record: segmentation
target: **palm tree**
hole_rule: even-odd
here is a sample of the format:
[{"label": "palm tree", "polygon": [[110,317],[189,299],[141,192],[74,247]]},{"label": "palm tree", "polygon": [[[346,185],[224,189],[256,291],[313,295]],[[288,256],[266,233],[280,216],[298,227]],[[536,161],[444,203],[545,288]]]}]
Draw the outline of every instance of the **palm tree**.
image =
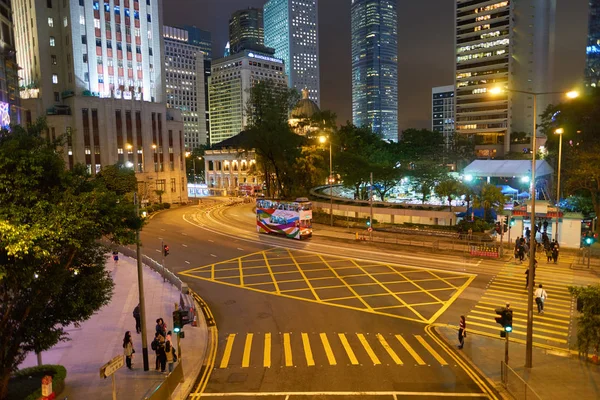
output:
[{"label": "palm tree", "polygon": [[475,207],[483,207],[484,211],[484,221],[487,221],[488,211],[493,209],[498,212],[503,211],[506,198],[499,188],[494,185],[490,184],[483,185],[479,194],[475,196],[474,203]]},{"label": "palm tree", "polygon": [[452,199],[458,196],[460,187],[460,183],[456,180],[452,178],[447,179],[442,181],[437,184],[437,185],[434,189],[437,196],[441,198],[446,198],[449,204],[450,210],[451,212],[452,208],[451,203]]},{"label": "palm tree", "polygon": [[[458,193],[463,195],[465,196],[465,200],[467,203],[466,211],[468,214],[468,211],[474,198],[475,192],[473,188],[467,184],[461,182],[458,189]],[[467,220],[469,219],[467,215]]]}]

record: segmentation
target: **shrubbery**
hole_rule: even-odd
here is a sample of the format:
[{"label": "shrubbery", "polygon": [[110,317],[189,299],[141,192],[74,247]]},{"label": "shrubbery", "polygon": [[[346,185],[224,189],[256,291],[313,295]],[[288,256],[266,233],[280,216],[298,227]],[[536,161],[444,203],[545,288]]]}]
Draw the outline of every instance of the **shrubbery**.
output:
[{"label": "shrubbery", "polygon": [[171,205],[170,203],[157,203],[148,206],[141,211],[147,211],[145,212],[149,215],[157,211],[165,209],[170,209]]},{"label": "shrubbery", "polygon": [[53,365],[49,364],[34,367],[21,369],[14,374],[9,381],[8,400],[36,400],[42,397],[41,388],[41,381],[44,376],[49,375],[53,377],[52,386],[53,392],[58,395],[64,390],[65,384],[65,380],[67,373],[66,369],[60,365]]},{"label": "shrubbery", "polygon": [[470,228],[475,232],[484,232],[491,229],[493,225],[479,218],[475,218],[474,221],[461,220],[457,225],[457,229],[461,231],[466,233]]}]

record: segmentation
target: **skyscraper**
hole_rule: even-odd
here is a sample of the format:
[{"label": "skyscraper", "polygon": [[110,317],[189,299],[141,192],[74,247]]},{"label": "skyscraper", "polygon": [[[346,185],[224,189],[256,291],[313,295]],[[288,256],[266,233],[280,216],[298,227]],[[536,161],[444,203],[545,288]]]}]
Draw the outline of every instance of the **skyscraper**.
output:
[{"label": "skyscraper", "polygon": [[589,5],[588,40],[586,50],[586,58],[585,81],[586,86],[596,87],[599,86],[600,80],[600,0],[589,0]]},{"label": "skyscraper", "polygon": [[18,71],[13,30],[13,23],[11,5],[10,1],[0,2],[0,108],[0,127],[4,128],[11,124],[18,124],[20,121],[21,108],[20,110],[19,88]]},{"label": "skyscraper", "polygon": [[286,73],[288,77],[290,87],[299,90],[308,89],[309,98],[320,105],[320,84],[318,50],[318,7],[317,0],[270,0],[264,5],[265,35],[265,45],[275,49],[275,56],[284,60]]},{"label": "skyscraper", "polygon": [[397,118],[398,104],[397,61],[398,56],[397,41],[397,9],[396,0],[352,0],[351,11],[352,57],[352,101],[353,123],[358,126],[367,126],[384,139],[391,141],[398,141],[398,123]]},{"label": "skyscraper", "polygon": [[451,135],[454,133],[454,85],[447,85],[449,86],[432,87],[432,130],[435,131],[442,132],[444,137],[444,143],[448,146]]},{"label": "skyscraper", "polygon": [[258,49],[258,46],[264,46],[263,10],[254,8],[247,8],[249,9],[239,10],[233,13],[229,21],[229,35],[230,53],[234,54],[246,49]]},{"label": "skyscraper", "polygon": [[162,52],[162,4],[160,0],[116,2],[92,0],[13,0],[16,50],[22,87],[22,106],[27,109],[24,120],[28,123],[39,117],[46,117],[49,137],[54,138],[62,135],[65,139],[64,154],[66,165],[71,168],[82,163],[90,174],[97,174],[104,166],[119,163],[136,171],[142,199],[158,200],[160,192],[164,201],[171,202],[186,201],[187,195],[183,138],[183,126],[180,112],[166,108],[164,101],[164,56]]},{"label": "skyscraper", "polygon": [[[497,87],[513,90],[541,93],[555,90],[551,85],[555,0],[528,0],[491,2],[487,0],[456,0],[456,65],[455,69],[456,105],[456,133],[473,137],[477,157],[482,158],[502,157],[511,151],[518,151],[516,145],[511,149],[511,132],[524,132],[531,136],[533,130],[533,97],[522,93],[508,92],[494,96],[488,93],[489,89]],[[547,96],[538,96],[537,113],[541,113],[552,99]]]},{"label": "skyscraper", "polygon": [[207,145],[208,135],[206,118],[208,114],[206,105],[207,101],[206,96],[208,89],[205,85],[205,53],[200,46],[200,42],[191,38],[198,29],[190,27],[186,29],[164,26],[163,32],[165,51],[166,101],[168,106],[181,110],[184,124],[184,140],[186,149],[190,151],[202,145]]}]

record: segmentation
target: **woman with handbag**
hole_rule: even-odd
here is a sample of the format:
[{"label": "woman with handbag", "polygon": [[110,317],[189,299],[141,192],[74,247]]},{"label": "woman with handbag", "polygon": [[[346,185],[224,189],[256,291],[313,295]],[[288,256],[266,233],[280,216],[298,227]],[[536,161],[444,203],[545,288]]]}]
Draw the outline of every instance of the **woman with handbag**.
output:
[{"label": "woman with handbag", "polygon": [[126,358],[126,362],[127,368],[132,369],[132,361],[133,355],[135,352],[133,345],[130,331],[126,331],[123,341],[124,354]]},{"label": "woman with handbag", "polygon": [[464,345],[464,338],[467,336],[466,331],[466,322],[465,318],[462,314],[460,317],[458,335],[459,344],[458,349],[462,349]]}]

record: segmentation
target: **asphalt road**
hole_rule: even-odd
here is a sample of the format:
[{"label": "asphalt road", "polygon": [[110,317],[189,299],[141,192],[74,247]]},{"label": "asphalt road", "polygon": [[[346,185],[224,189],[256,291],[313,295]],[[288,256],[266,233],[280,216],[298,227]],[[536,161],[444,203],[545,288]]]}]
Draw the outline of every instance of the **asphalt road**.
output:
[{"label": "asphalt road", "polygon": [[[397,254],[363,246],[358,248],[316,237],[304,242],[255,234],[247,207],[215,208],[209,211],[207,203],[161,212],[154,217],[142,232],[143,252],[161,261],[161,242],[170,245],[167,267],[178,273],[184,272],[182,279],[205,299],[215,316],[219,332],[217,358],[203,397],[248,398],[263,396],[274,398],[311,399],[388,397],[446,398],[451,392],[457,397],[484,397],[482,389],[444,346],[424,329],[428,322],[457,322],[458,315],[474,303],[489,282],[496,265],[443,255],[421,254]],[[329,300],[322,295],[326,290],[351,291],[351,296]],[[293,265],[296,271],[274,272],[276,260],[285,258],[285,265]],[[390,290],[393,284],[411,285],[418,289],[398,295],[399,289]],[[388,272],[368,272],[380,267],[375,261],[387,263]],[[296,285],[295,281],[307,286],[284,291],[283,284]],[[358,274],[345,278],[338,276],[353,268],[359,270]],[[302,279],[283,280],[284,273],[303,275]],[[324,280],[337,281],[322,289],[314,287]],[[426,268],[433,268],[436,276],[423,277]],[[269,269],[273,280],[267,281],[267,273],[249,273]],[[301,257],[319,257],[311,262],[303,262]],[[396,281],[385,282],[384,276],[393,276]],[[331,265],[335,262],[343,263],[340,268]]]}]

